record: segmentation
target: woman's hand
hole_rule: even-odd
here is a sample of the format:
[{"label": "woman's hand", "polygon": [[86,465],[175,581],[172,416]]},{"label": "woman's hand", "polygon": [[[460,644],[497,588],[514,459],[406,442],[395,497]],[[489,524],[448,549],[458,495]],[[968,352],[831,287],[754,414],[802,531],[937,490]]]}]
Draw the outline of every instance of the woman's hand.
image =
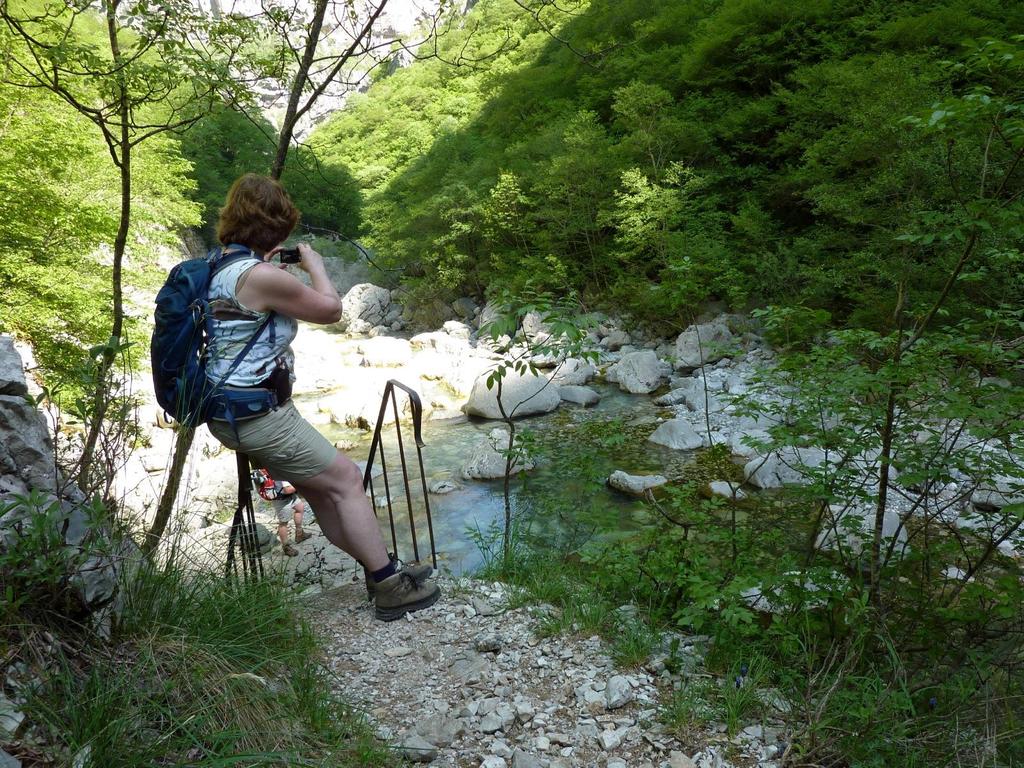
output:
[{"label": "woman's hand", "polygon": [[300,260],[298,263],[299,268],[309,274],[315,271],[324,269],[323,261],[323,257],[310,246],[303,242],[298,244],[298,248],[300,256]]}]

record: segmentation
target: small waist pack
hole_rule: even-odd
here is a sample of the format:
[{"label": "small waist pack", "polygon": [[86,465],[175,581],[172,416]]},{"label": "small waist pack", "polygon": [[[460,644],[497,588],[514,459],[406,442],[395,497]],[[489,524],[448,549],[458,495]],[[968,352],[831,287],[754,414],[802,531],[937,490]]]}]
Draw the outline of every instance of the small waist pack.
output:
[{"label": "small waist pack", "polygon": [[276,392],[260,387],[239,387],[231,385],[222,385],[216,395],[212,398],[210,419],[227,422],[233,426],[236,422],[240,422],[259,417],[278,407],[278,398]]},{"label": "small waist pack", "polygon": [[292,390],[290,372],[283,360],[279,360],[270,376],[252,387],[243,387],[231,385],[222,385],[212,401],[210,418],[232,424],[261,416],[285,403],[290,399]]}]

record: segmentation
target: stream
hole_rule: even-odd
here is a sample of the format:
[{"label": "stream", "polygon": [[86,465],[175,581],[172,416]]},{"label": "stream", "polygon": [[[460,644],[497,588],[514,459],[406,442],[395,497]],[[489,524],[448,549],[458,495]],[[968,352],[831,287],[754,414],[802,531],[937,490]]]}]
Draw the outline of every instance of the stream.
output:
[{"label": "stream", "polygon": [[[608,488],[604,480],[617,468],[632,474],[661,474],[671,479],[680,475],[693,455],[646,441],[664,410],[654,405],[651,396],[627,394],[610,385],[593,384],[603,399],[590,409],[566,403],[552,413],[517,420],[517,430],[535,443],[536,469],[512,477],[510,496],[515,521],[529,521],[535,534],[541,526],[547,535],[566,536],[600,516],[604,528],[632,530],[647,518],[643,502]],[[502,422],[462,418],[424,421],[422,455],[427,483],[446,478],[463,486],[458,491],[428,495],[439,567],[455,574],[474,571],[486,561],[479,543],[498,544],[504,516],[503,480],[462,480],[460,468],[477,443]],[[416,559],[411,537],[395,431],[393,425],[382,432],[399,556],[408,560]],[[411,424],[403,422],[402,427],[420,559],[429,557],[429,537]],[[346,452],[355,461],[366,461],[372,434],[334,424],[319,427],[329,439],[353,441],[356,447]],[[387,542],[392,542],[386,504],[378,504],[377,513]],[[385,494],[383,478],[374,478],[374,495],[379,499]]]}]

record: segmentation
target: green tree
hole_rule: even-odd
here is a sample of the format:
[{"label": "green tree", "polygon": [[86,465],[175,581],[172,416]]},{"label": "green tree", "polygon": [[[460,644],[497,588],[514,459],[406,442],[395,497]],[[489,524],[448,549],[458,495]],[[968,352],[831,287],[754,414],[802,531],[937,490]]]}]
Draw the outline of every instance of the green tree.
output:
[{"label": "green tree", "polygon": [[94,455],[107,419],[110,393],[104,390],[117,357],[124,347],[125,319],[122,272],[132,218],[132,166],[138,146],[161,134],[184,129],[200,118],[219,98],[218,91],[232,82],[230,64],[243,44],[242,26],[221,21],[213,24],[186,2],[168,2],[155,9],[143,2],[104,0],[94,9],[65,3],[46,5],[33,0],[4,0],[0,5],[8,52],[6,82],[17,87],[43,88],[57,96],[97,128],[120,179],[120,211],[113,243],[110,288],[111,309],[109,341],[92,349],[96,368],[95,383],[77,479],[82,491],[95,487]]}]

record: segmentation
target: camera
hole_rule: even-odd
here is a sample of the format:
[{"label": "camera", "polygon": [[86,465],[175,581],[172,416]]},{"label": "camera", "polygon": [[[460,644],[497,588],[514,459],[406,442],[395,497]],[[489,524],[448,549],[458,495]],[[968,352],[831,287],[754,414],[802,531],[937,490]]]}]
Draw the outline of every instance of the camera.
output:
[{"label": "camera", "polygon": [[299,263],[301,259],[298,247],[281,248],[277,253],[280,259],[280,262],[284,264],[292,264]]}]

